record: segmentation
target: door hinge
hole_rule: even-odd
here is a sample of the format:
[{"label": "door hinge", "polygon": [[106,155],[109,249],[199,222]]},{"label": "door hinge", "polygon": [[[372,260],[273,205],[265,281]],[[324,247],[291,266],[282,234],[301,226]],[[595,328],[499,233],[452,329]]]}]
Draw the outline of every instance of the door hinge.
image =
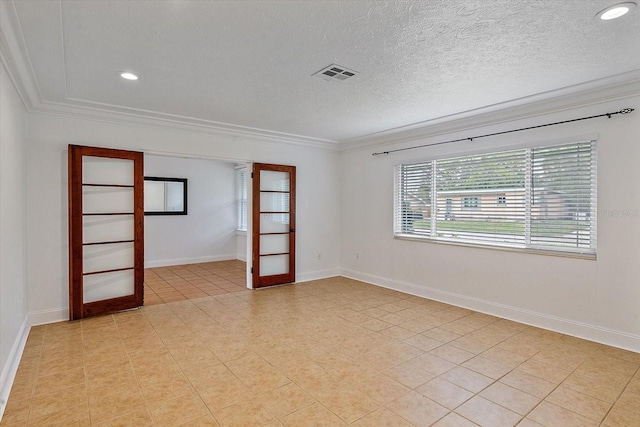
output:
[{"label": "door hinge", "polygon": [[253,274],[254,270],[253,272],[253,268],[251,268],[251,274]]},{"label": "door hinge", "polygon": [[252,171],[251,176],[252,180],[254,178],[254,174]]}]

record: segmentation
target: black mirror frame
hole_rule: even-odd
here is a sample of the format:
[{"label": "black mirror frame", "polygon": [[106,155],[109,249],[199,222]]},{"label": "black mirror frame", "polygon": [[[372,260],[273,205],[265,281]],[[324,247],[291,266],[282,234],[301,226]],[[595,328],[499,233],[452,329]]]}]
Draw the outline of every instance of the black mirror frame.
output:
[{"label": "black mirror frame", "polygon": [[187,206],[187,196],[188,190],[187,183],[188,179],[184,178],[156,177],[144,176],[144,181],[158,181],[177,182],[181,182],[183,185],[183,210],[179,211],[145,211],[144,214],[145,216],[170,215],[188,215]]}]

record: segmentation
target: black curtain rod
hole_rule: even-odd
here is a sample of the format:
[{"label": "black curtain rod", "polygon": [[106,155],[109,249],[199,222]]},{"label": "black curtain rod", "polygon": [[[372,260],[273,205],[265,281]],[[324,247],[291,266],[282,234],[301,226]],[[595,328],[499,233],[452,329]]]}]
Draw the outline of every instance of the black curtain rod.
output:
[{"label": "black curtain rod", "polygon": [[433,143],[420,145],[386,151],[373,153],[372,156],[382,155],[386,155],[397,152],[421,148],[426,147],[446,144],[464,141],[472,141],[475,139],[517,132],[539,128],[569,123],[579,121],[593,119],[603,117],[611,118],[613,115],[622,114],[627,114],[633,112],[635,108],[625,108],[620,111],[591,116],[568,120],[540,125],[521,128],[487,134],[471,137],[457,139]]}]

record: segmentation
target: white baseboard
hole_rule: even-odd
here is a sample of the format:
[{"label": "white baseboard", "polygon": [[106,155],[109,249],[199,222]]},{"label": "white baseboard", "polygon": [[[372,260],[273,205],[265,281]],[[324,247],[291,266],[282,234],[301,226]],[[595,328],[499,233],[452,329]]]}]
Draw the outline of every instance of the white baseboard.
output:
[{"label": "white baseboard", "polygon": [[8,399],[23,352],[29,334],[30,328],[29,318],[26,317],[21,326],[18,334],[9,354],[6,364],[2,367],[2,371],[0,375],[0,420],[1,420],[5,410]]},{"label": "white baseboard", "polygon": [[37,312],[29,312],[29,321],[31,326],[41,325],[69,320],[69,312],[68,308],[59,308],[57,309],[45,310]]},{"label": "white baseboard", "polygon": [[224,255],[190,258],[169,259],[161,260],[145,260],[145,268],[150,268],[172,266],[176,265],[193,264],[210,262],[223,261],[233,260],[237,259],[235,254],[224,254]]},{"label": "white baseboard", "polygon": [[585,323],[497,303],[489,301],[406,282],[399,281],[343,268],[340,275],[405,293],[438,301],[537,327],[632,351],[640,353],[640,336]]},{"label": "white baseboard", "polygon": [[322,279],[331,277],[340,276],[341,272],[339,268],[330,269],[320,270],[303,273],[298,273],[296,276],[296,283],[306,282],[309,281]]}]

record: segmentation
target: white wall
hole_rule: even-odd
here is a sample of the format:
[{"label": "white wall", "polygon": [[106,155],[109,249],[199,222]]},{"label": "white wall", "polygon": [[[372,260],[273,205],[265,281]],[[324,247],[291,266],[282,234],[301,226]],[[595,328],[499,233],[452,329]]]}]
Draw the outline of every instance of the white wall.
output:
[{"label": "white wall", "polygon": [[187,178],[188,202],[188,215],[145,215],[145,267],[150,267],[236,259],[236,205],[235,172],[233,163],[199,159],[190,159],[164,156],[144,155],[144,176]]},{"label": "white wall", "polygon": [[[640,107],[640,98],[631,98],[515,122],[469,129],[455,134],[446,134],[405,143],[355,149],[342,153],[342,267],[345,275],[389,287],[603,342],[640,351],[640,202],[640,110],[626,116],[596,119],[484,139],[407,151],[383,156],[371,156],[373,152],[476,135],[615,111],[625,107]],[[393,238],[393,170],[396,163],[411,162],[439,155],[452,155],[488,147],[500,147],[537,141],[552,141],[598,133],[598,244],[596,261],[402,240]]]},{"label": "white wall", "polygon": [[239,162],[254,161],[293,165],[297,167],[297,281],[339,274],[340,257],[339,180],[339,152],[323,148],[310,148],[294,144],[259,140],[254,137],[230,137],[205,133],[172,131],[150,126],[127,125],[63,116],[32,113],[29,120],[28,163],[28,273],[29,310],[33,324],[67,319],[68,308],[67,181],[67,144],[76,144],[192,155],[198,155]]},{"label": "white wall", "polygon": [[26,285],[27,281],[26,262],[26,178],[25,135],[27,120],[27,113],[9,77],[4,65],[0,62],[0,418],[1,418],[29,328],[27,313]]}]

